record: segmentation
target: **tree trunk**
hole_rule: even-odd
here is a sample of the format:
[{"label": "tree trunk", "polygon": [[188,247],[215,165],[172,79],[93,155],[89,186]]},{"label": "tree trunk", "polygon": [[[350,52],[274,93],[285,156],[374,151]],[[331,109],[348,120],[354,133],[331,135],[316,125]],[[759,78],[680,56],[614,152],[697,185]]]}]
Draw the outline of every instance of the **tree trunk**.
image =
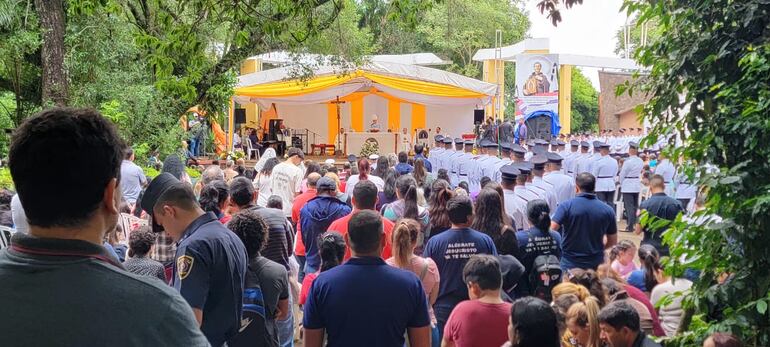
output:
[{"label": "tree trunk", "polygon": [[41,50],[42,79],[42,99],[43,105],[50,103],[60,106],[65,106],[68,101],[68,82],[64,62],[65,49],[64,45],[65,23],[66,20],[63,0],[35,0],[35,6],[40,22],[43,38],[43,42]]}]

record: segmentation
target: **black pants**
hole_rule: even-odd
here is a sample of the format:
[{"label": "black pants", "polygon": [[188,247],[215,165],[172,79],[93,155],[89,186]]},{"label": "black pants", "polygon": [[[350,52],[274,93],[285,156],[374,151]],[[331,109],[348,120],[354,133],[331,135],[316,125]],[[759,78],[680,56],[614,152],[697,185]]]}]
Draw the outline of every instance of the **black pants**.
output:
[{"label": "black pants", "polygon": [[626,231],[632,232],[636,223],[637,217],[638,201],[639,193],[622,193],[623,202],[626,215],[627,224]]},{"label": "black pants", "polygon": [[596,192],[597,198],[602,201],[606,203],[611,207],[614,208],[614,200],[613,202],[614,196],[614,192],[612,191],[605,191],[601,192]]}]

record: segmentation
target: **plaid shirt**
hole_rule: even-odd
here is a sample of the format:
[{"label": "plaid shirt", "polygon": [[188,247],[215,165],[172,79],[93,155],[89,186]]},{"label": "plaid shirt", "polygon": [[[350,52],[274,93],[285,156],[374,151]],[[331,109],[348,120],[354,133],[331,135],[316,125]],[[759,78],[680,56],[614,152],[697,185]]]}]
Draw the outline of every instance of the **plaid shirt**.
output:
[{"label": "plaid shirt", "polygon": [[165,265],[173,263],[175,259],[176,245],[172,238],[168,236],[166,232],[162,232],[158,234],[156,243],[154,248],[151,254],[150,253],[150,258],[159,262]]}]

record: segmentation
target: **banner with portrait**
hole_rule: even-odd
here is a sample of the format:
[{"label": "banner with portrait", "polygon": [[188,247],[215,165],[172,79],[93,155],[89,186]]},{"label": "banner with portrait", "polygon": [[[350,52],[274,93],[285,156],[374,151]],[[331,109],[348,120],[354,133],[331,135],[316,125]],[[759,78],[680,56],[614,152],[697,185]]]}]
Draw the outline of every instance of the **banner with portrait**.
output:
[{"label": "banner with portrait", "polygon": [[548,54],[522,54],[516,56],[516,86],[515,95],[517,99],[517,115],[526,115],[536,111],[549,111],[558,114],[559,70],[558,55]]}]

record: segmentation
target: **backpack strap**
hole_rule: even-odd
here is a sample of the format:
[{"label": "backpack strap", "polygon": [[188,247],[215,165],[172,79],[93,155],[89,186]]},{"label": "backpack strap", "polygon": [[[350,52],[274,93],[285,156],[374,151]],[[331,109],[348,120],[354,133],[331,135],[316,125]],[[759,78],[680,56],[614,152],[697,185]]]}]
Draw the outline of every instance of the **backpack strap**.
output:
[{"label": "backpack strap", "polygon": [[426,275],[429,267],[428,259],[422,258],[423,260],[423,267],[421,273],[419,277],[420,281],[422,282]]}]

